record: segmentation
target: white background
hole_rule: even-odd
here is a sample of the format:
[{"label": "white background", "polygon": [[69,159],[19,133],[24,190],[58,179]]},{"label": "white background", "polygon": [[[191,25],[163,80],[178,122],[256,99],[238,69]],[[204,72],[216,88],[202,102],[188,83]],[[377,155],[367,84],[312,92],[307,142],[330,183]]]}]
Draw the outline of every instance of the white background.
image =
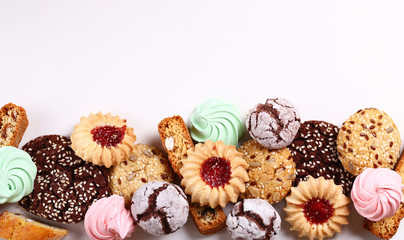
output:
[{"label": "white background", "polygon": [[[286,97],[299,108],[303,120],[325,120],[340,126],[345,119],[361,108],[376,107],[385,111],[394,119],[400,130],[404,134],[403,92],[404,66],[404,1],[354,1],[350,0],[288,1],[149,1],[36,1],[0,0],[0,106],[10,102],[23,106],[27,112],[30,123],[21,145],[42,134],[60,134],[69,136],[81,117],[98,110],[120,115],[134,128],[139,142],[150,144],[162,148],[156,126],[163,118],[178,114],[187,119],[198,104],[213,97],[225,100],[238,106],[242,117],[256,104],[270,97]],[[207,237],[199,234],[190,219],[185,227],[171,235],[155,238],[137,228],[132,239],[230,239],[226,231]],[[350,223],[335,239],[377,239],[361,228],[362,219],[352,208]],[[81,224],[67,225],[52,223],[67,228],[71,231],[67,239],[87,239]],[[289,223],[283,222],[279,239],[297,239],[297,234],[289,231]],[[0,210],[24,211],[14,205],[2,205]],[[404,239],[404,224],[393,239]],[[283,202],[275,205],[284,219]]]}]

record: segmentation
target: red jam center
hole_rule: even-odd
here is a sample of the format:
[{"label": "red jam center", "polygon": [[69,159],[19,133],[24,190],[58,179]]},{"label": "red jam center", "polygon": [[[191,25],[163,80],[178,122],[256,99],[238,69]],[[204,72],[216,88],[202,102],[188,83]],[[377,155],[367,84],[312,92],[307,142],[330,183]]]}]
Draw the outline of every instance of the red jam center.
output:
[{"label": "red jam center", "polygon": [[322,224],[326,222],[332,217],[334,213],[334,209],[328,200],[317,198],[313,198],[304,204],[303,208],[304,210],[304,214],[308,221],[312,224]]},{"label": "red jam center", "polygon": [[212,187],[218,187],[223,186],[228,183],[230,179],[231,171],[230,162],[227,160],[223,158],[217,157],[212,157],[204,161],[201,167],[200,174],[202,178],[205,183]]},{"label": "red jam center", "polygon": [[107,126],[97,127],[92,129],[91,132],[93,135],[93,141],[94,141],[104,147],[111,147],[109,146],[115,147],[122,142],[123,139],[125,134],[126,126],[127,125],[125,125],[120,128],[113,126]]}]

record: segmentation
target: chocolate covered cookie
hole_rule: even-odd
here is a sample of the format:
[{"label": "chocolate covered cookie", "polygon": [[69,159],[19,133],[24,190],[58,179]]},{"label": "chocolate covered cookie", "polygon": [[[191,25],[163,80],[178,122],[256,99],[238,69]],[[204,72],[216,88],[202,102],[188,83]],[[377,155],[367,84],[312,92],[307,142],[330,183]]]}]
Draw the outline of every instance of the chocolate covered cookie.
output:
[{"label": "chocolate covered cookie", "polygon": [[287,146],[292,142],[300,126],[300,115],[296,108],[288,100],[281,98],[277,98],[273,99],[267,99],[265,104],[258,103],[254,108],[250,110],[246,122],[246,126],[250,136],[263,146],[270,149],[279,149]]},{"label": "chocolate covered cookie", "polygon": [[333,179],[336,185],[342,185],[344,194],[348,195],[352,187],[354,176],[345,170],[340,161],[337,154],[337,147],[336,142],[339,129],[335,125],[322,121],[307,121],[301,124],[299,131],[289,148],[291,151],[293,159],[296,164],[296,180],[295,178],[294,187],[298,185],[300,181],[306,181],[310,175],[316,178],[323,176],[326,179]]},{"label": "chocolate covered cookie", "polygon": [[84,216],[88,208],[93,202],[93,201],[108,195],[108,172],[105,167],[97,166],[83,160],[76,155],[70,147],[71,143],[67,137],[56,135],[47,135],[36,138],[24,145],[23,150],[29,153],[37,167],[38,171],[34,184],[34,189],[32,193],[22,199],[19,204],[28,211],[39,216],[52,220],[65,223],[76,223],[84,219]]}]

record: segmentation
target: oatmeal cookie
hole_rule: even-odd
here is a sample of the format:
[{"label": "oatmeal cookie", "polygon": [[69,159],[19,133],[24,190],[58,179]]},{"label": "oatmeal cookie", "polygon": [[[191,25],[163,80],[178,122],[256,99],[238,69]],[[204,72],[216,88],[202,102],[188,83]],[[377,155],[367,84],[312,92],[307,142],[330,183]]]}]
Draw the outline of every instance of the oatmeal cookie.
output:
[{"label": "oatmeal cookie", "polygon": [[243,157],[249,165],[247,170],[249,178],[249,182],[246,183],[246,192],[240,195],[243,198],[258,198],[267,200],[269,203],[273,204],[278,202],[284,198],[289,192],[292,186],[292,184],[295,178],[295,163],[294,163],[290,152],[286,147],[278,150],[270,150],[262,146],[252,139],[246,142],[238,149],[243,155]]},{"label": "oatmeal cookie", "polygon": [[337,144],[337,148],[340,159],[346,170],[356,176],[360,174],[365,168],[375,168],[382,167],[392,169],[398,160],[401,141],[400,135],[397,127],[391,118],[383,111],[373,108],[366,108],[358,111],[346,120],[338,133]]}]

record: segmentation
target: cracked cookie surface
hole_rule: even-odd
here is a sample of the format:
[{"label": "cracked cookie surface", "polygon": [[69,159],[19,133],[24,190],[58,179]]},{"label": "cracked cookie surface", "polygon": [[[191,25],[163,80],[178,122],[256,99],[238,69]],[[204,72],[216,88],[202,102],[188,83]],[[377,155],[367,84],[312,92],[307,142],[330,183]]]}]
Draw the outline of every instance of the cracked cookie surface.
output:
[{"label": "cracked cookie surface", "polygon": [[260,199],[246,199],[237,203],[236,203],[226,221],[228,231],[233,239],[269,240],[274,239],[280,230],[281,218],[274,208],[267,201]]},{"label": "cracked cookie surface", "polygon": [[293,140],[300,126],[300,115],[299,113],[292,103],[285,99],[281,98],[276,98],[272,99],[268,99],[264,104],[259,103],[253,108],[249,112],[246,123],[246,127],[251,137],[264,147],[272,149],[280,149],[290,144]]},{"label": "cracked cookie surface", "polygon": [[186,223],[188,217],[189,205],[185,194],[179,186],[169,183],[161,181],[154,181],[143,184],[133,195],[131,209],[132,215],[139,226],[147,232],[155,236],[168,234],[176,231]]},{"label": "cracked cookie surface", "polygon": [[163,181],[172,182],[175,176],[169,162],[162,152],[155,147],[143,144],[136,144],[128,159],[123,161],[118,165],[111,168],[109,172],[109,186],[112,194],[122,195],[125,199],[125,204],[129,206],[133,193],[143,184],[152,181]]}]

